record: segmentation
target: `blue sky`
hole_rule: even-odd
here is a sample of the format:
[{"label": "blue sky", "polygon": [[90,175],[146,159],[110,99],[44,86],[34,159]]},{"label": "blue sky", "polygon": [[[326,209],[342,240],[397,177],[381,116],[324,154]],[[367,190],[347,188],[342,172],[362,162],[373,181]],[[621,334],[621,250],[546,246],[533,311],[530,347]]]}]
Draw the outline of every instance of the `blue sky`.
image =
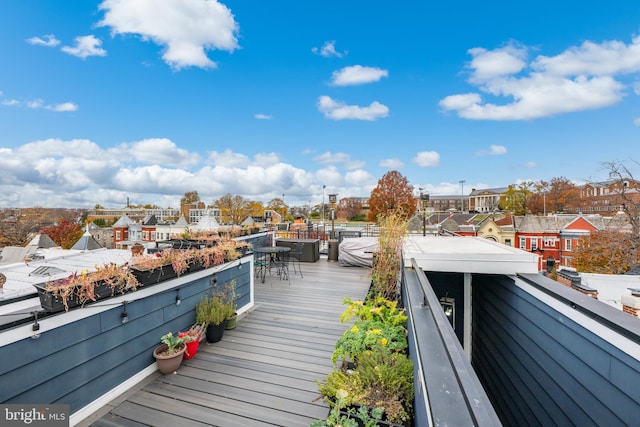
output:
[{"label": "blue sky", "polygon": [[640,112],[640,5],[626,0],[593,3],[542,0],[523,7],[511,1],[405,2],[286,1],[268,2],[185,0],[65,0],[7,0],[0,2],[0,207],[23,206],[70,207],[120,207],[130,202],[175,207],[184,192],[196,190],[207,204],[228,192],[264,202],[283,195],[288,205],[320,204],[323,190],[343,196],[368,196],[384,173],[397,169],[415,186],[434,194],[467,194],[472,188],[501,187],[513,183],[564,176],[578,183],[607,178],[601,162],[639,160]]}]

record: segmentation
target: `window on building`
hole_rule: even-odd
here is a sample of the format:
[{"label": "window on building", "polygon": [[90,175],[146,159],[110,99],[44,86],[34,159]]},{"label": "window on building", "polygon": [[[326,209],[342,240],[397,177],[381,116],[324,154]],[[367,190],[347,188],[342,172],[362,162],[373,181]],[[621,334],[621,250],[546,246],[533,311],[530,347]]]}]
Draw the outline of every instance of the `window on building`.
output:
[{"label": "window on building", "polygon": [[121,238],[121,231],[119,230],[117,230],[115,234],[116,234],[116,240],[120,240]]},{"label": "window on building", "polygon": [[565,242],[565,250],[567,251],[571,251],[572,249],[572,240],[570,239],[566,239]]},{"label": "window on building", "polygon": [[519,248],[522,249],[526,249],[526,238],[522,237],[520,237],[520,243]]},{"label": "window on building", "polygon": [[151,241],[155,241],[156,239],[156,232],[153,232],[152,230],[151,235]]},{"label": "window on building", "polygon": [[537,242],[538,244],[537,239],[532,239],[531,242],[531,251],[533,251],[537,250],[538,247]]},{"label": "window on building", "polygon": [[505,245],[510,246],[512,246],[512,242],[511,239],[505,239]]}]

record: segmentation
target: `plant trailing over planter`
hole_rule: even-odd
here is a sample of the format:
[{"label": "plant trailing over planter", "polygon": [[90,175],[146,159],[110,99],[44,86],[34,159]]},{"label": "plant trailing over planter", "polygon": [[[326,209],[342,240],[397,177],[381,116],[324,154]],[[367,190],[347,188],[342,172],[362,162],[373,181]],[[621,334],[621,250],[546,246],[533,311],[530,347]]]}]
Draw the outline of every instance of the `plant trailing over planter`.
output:
[{"label": "plant trailing over planter", "polygon": [[50,297],[57,301],[61,301],[66,311],[73,306],[82,305],[102,298],[135,290],[139,285],[139,283],[128,268],[112,263],[96,267],[94,272],[83,271],[79,274],[75,272],[66,278],[45,282],[44,286],[36,286],[39,290],[41,299]]}]

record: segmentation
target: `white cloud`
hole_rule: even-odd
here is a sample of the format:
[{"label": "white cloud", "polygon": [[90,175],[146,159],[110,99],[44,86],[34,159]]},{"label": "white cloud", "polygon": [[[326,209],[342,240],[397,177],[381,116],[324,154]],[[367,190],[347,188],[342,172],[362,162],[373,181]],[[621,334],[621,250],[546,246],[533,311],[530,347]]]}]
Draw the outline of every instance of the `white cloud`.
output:
[{"label": "white cloud", "polygon": [[537,167],[537,163],[533,161],[530,161],[524,164],[525,169],[526,168],[533,168]]},{"label": "white cloud", "polygon": [[206,51],[216,49],[232,52],[239,47],[236,35],[239,29],[232,13],[226,6],[215,0],[164,0],[160,2],[153,0],[138,0],[134,2],[127,0],[104,0],[98,7],[105,12],[104,19],[97,25],[110,27],[112,34],[137,34],[145,41],[149,40],[165,48],[161,58],[174,69],[179,69],[192,66],[204,68],[216,68],[217,64],[208,57]]},{"label": "white cloud", "polygon": [[260,113],[254,115],[254,118],[261,120],[270,120],[272,119],[272,115],[268,115]]},{"label": "white cloud", "polygon": [[634,118],[633,124],[637,126],[640,126],[640,117],[639,117],[635,119]]},{"label": "white cloud", "polygon": [[1,102],[2,105],[9,106],[25,106],[31,109],[45,109],[56,112],[72,112],[78,110],[78,106],[72,102],[68,102],[57,104],[45,104],[42,99],[36,99],[23,103],[17,100],[13,99],[6,99]]},{"label": "white cloud", "polygon": [[44,103],[42,99],[34,99],[36,100],[29,101],[26,103],[27,107],[33,109],[44,108]]},{"label": "white cloud", "polygon": [[[512,42],[506,46],[492,50],[474,48],[469,50],[472,59],[467,66],[470,73],[468,81],[486,95],[486,100],[480,93],[474,92],[447,96],[438,103],[444,111],[453,111],[463,118],[481,120],[527,120],[565,113],[606,107],[617,103],[625,96],[625,85],[619,80],[620,76],[640,73],[640,35],[629,44],[618,41],[606,41],[601,43],[585,42],[579,46],[570,47],[556,56],[538,56],[529,61],[527,48]],[[637,83],[631,87],[638,94]]]},{"label": "white cloud", "polygon": [[375,67],[366,67],[359,65],[345,67],[332,73],[332,84],[336,86],[344,86],[365,84],[379,81],[384,77],[388,77],[388,71]]},{"label": "white cloud", "polygon": [[318,101],[318,110],[323,113],[326,118],[337,120],[351,119],[372,121],[389,116],[389,108],[386,106],[376,101],[372,102],[369,106],[363,107],[352,105],[346,105],[345,103],[335,101],[328,96],[321,96]]},{"label": "white cloud", "polygon": [[186,168],[197,165],[200,161],[200,156],[196,154],[180,148],[172,141],[166,138],[149,138],[128,144],[124,144],[121,148],[125,148],[131,157],[139,162],[149,164],[156,164],[168,166],[182,167]]},{"label": "white cloud", "polygon": [[49,47],[54,47],[59,45],[60,41],[53,35],[51,34],[40,37],[35,36],[28,39],[26,39],[27,43],[34,45],[37,45]]},{"label": "white cloud", "polygon": [[254,156],[254,160],[253,164],[257,166],[271,166],[281,162],[280,157],[277,153],[259,153]]},{"label": "white cloud", "polygon": [[335,48],[335,40],[330,41],[326,41],[321,48],[316,47],[312,48],[312,52],[316,54],[320,55],[324,57],[331,57],[333,56],[341,58],[349,52],[346,51],[342,52],[338,52]]},{"label": "white cloud", "polygon": [[491,145],[489,150],[481,150],[476,153],[477,156],[494,155],[502,155],[507,154],[507,148],[501,145]]},{"label": "white cloud", "polygon": [[377,183],[377,179],[373,175],[368,172],[361,169],[357,169],[359,170],[352,171],[345,174],[345,183],[354,186],[362,187],[365,186],[375,186]]},{"label": "white cloud", "polygon": [[438,167],[440,162],[440,156],[438,152],[432,151],[425,151],[421,152],[418,152],[412,160],[416,164],[421,167]]},{"label": "white cloud", "polygon": [[210,152],[208,156],[208,162],[212,163],[216,166],[241,167],[247,166],[250,163],[250,159],[246,155],[235,153],[231,149],[227,149],[223,152],[219,152],[215,151]]},{"label": "white cloud", "polygon": [[391,170],[398,170],[403,168],[404,167],[404,163],[399,159],[395,158],[387,158],[389,159],[384,159],[379,162],[379,166]]},{"label": "white cloud", "polygon": [[86,36],[80,36],[75,38],[75,46],[64,46],[60,49],[65,53],[85,59],[90,56],[106,56],[107,52],[101,47],[102,41],[91,34]]},{"label": "white cloud", "polygon": [[[222,163],[188,167],[200,156],[177,146],[164,137],[128,143],[104,149],[92,141],[82,139],[70,140],[50,139],[31,142],[15,148],[0,148],[0,194],[0,207],[23,207],[36,205],[46,207],[72,206],[91,207],[98,203],[108,207],[124,206],[128,197],[136,203],[175,207],[184,192],[196,190],[207,204],[227,193],[238,194],[248,199],[266,202],[285,193],[287,202],[295,205],[321,202],[322,184],[326,185],[325,194],[336,193],[343,195],[367,195],[376,184],[376,179],[367,172],[359,168],[342,175],[333,164],[313,172],[280,162],[278,153],[261,153],[249,161],[245,155],[228,151],[212,155]],[[153,160],[164,163],[149,164],[152,148],[159,152]],[[337,160],[347,161],[349,157],[337,156]],[[168,165],[168,157],[175,157]],[[229,164],[236,159],[237,165]]]},{"label": "white cloud", "polygon": [[315,156],[314,160],[320,163],[325,164],[341,164],[345,169],[349,170],[358,169],[364,166],[366,162],[362,161],[353,160],[349,154],[341,152],[337,153],[326,152],[316,157]]},{"label": "white cloud", "polygon": [[46,107],[48,109],[58,112],[70,112],[77,111],[79,107],[75,104],[70,102],[66,102],[64,103],[58,104]]}]

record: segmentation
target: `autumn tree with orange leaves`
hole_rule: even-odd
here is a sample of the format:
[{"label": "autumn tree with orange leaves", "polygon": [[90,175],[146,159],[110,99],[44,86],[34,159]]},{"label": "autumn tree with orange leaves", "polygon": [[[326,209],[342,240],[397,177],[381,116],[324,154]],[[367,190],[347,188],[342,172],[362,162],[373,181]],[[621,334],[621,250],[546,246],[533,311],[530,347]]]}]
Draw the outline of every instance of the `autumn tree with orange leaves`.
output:
[{"label": "autumn tree with orange leaves", "polygon": [[72,223],[67,219],[62,219],[58,224],[51,226],[42,228],[39,233],[46,234],[58,245],[65,249],[69,249],[82,237],[83,233],[81,225],[77,223]]},{"label": "autumn tree with orange leaves", "polygon": [[417,208],[417,199],[413,194],[413,186],[409,185],[408,180],[401,174],[397,171],[389,171],[378,181],[378,185],[371,193],[369,201],[369,206],[370,210],[368,216],[368,221],[376,221],[382,215],[393,213],[405,219],[410,218],[415,212]]},{"label": "autumn tree with orange leaves", "polygon": [[577,247],[573,252],[575,266],[578,271],[583,272],[605,274],[623,274],[629,270],[640,262],[637,255],[631,250],[633,243],[630,233],[611,230],[604,230],[579,239]]}]

